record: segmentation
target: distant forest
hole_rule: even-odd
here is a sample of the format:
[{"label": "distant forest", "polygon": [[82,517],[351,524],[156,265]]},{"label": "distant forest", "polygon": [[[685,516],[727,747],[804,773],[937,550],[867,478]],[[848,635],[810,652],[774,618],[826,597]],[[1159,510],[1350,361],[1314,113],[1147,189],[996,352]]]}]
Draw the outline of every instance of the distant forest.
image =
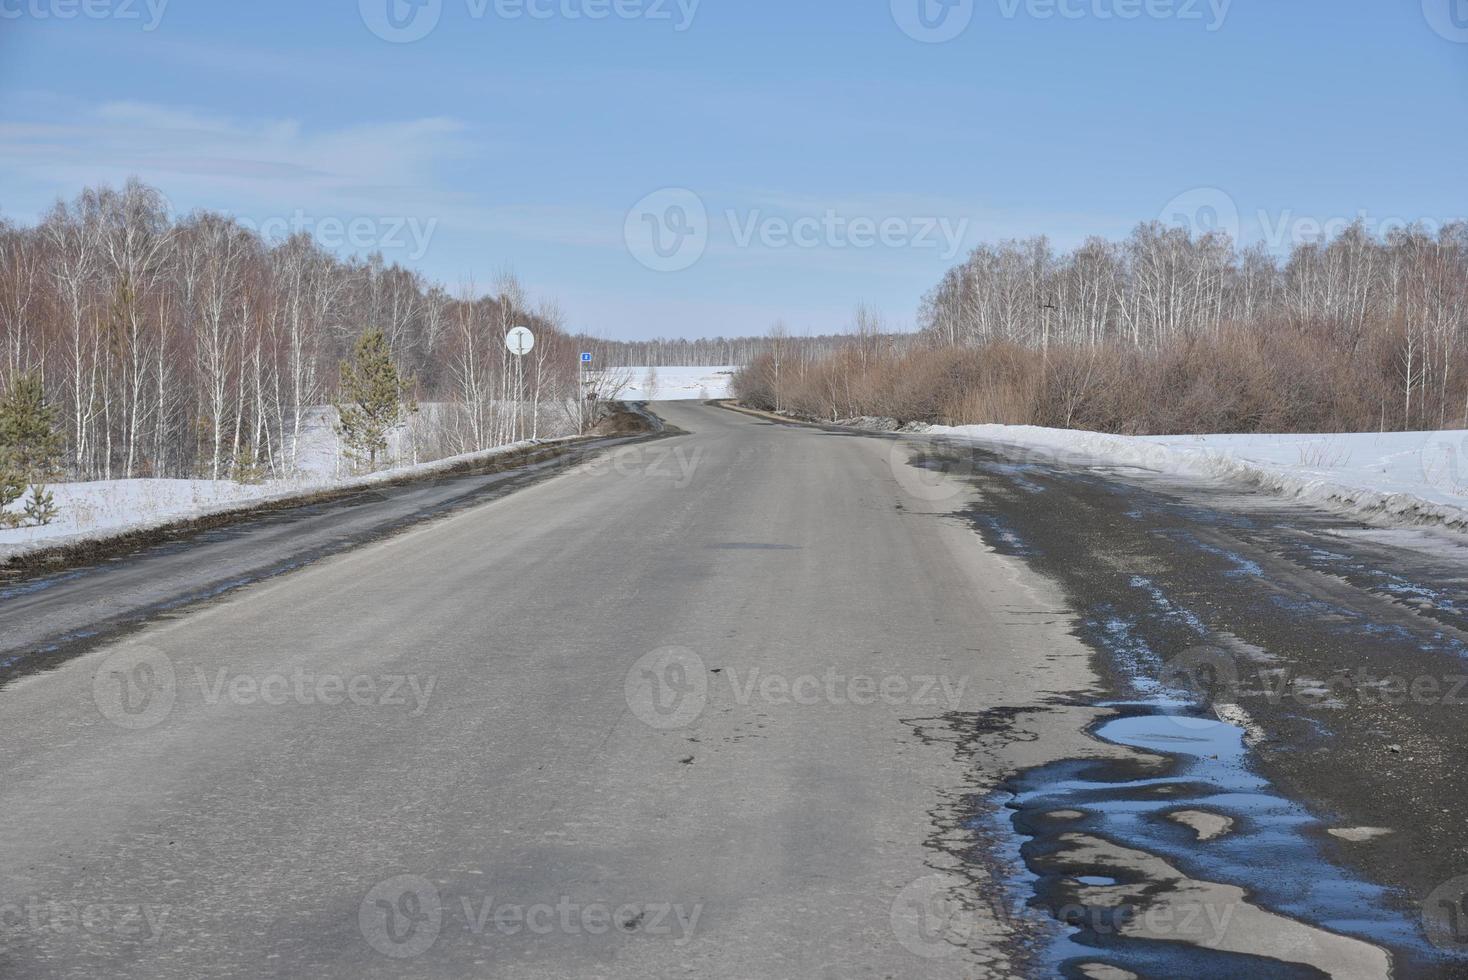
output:
[{"label": "distant forest", "polygon": [[979,247],[922,301],[919,338],[885,338],[861,329],[834,352],[814,354],[788,338],[761,354],[737,381],[740,395],[751,402],[825,418],[875,415],[915,421],[1025,423],[1131,433],[1402,430],[1468,427],[1468,223],[1453,223],[1434,233],[1420,226],[1373,236],[1358,222],[1327,241],[1297,244],[1282,258],[1257,247],[1240,250],[1224,233],[1195,234],[1153,222],[1139,226],[1124,242],[1091,239],[1074,251],[1057,253],[1043,237]]}]

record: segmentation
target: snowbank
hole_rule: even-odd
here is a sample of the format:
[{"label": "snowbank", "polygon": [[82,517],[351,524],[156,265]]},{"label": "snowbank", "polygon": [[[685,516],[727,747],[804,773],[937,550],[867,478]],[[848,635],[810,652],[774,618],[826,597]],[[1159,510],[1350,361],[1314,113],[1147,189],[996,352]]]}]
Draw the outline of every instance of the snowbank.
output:
[{"label": "snowbank", "polygon": [[623,391],[620,397],[626,400],[645,401],[702,400],[727,398],[736,367],[690,367],[676,366],[655,368],[657,379],[656,387],[650,391],[647,386],[648,366],[613,369],[613,373],[630,378],[630,383]]},{"label": "snowbank", "polygon": [[[555,445],[568,439],[521,442],[484,451],[413,465],[402,466],[363,476],[340,479],[313,476],[249,485],[230,481],[149,479],[49,484],[60,512],[56,521],[46,526],[0,530],[0,560],[41,548],[75,544],[131,531],[146,530],[260,504],[284,501],[321,492],[370,486],[410,476],[424,475],[493,459],[498,456],[539,445]],[[19,502],[10,509],[22,510]]]},{"label": "snowbank", "polygon": [[1217,477],[1241,482],[1279,495],[1343,511],[1359,517],[1385,518],[1395,523],[1429,523],[1468,529],[1468,430],[1388,433],[1160,436],[1134,437],[1028,426],[980,425],[956,427],[930,426],[929,434],[1005,444],[1030,455],[1075,456],[1165,473]]}]

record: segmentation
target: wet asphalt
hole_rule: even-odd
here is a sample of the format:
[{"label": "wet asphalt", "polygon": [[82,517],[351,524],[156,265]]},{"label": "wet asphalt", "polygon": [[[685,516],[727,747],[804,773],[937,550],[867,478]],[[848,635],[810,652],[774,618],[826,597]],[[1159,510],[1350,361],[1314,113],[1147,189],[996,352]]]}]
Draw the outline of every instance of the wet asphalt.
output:
[{"label": "wet asphalt", "polygon": [[[1243,885],[1268,905],[1392,949],[1402,976],[1468,976],[1468,936],[1460,922],[1468,874],[1468,829],[1462,803],[1468,796],[1468,544],[1460,534],[1423,529],[1387,530],[1228,485],[1189,481],[991,445],[976,447],[936,443],[914,451],[919,463],[967,480],[979,493],[964,515],[992,549],[1016,557],[1061,585],[1074,613],[1073,630],[1090,648],[1119,711],[1173,691],[1198,717],[1222,717],[1245,729],[1242,765],[1261,778],[1265,798],[1240,797],[1222,780],[1212,786],[1187,756],[1177,755],[1172,784],[1160,790],[1126,767],[1074,764],[1012,780],[1007,803],[1033,869],[1044,864],[1043,812],[1084,800],[1093,830],[1122,836],[1107,810],[1133,810],[1155,792],[1195,797],[1236,818],[1232,860],[1220,859],[1219,848],[1187,842],[1180,828],[1133,821],[1122,842],[1176,859],[1191,875]],[[1166,972],[1153,974],[1139,947],[1127,966],[1143,976],[1182,970],[1193,976],[1229,976],[1238,966],[1217,955],[1166,959]],[[1430,942],[1421,917],[1426,904],[1438,931]],[[1053,888],[1058,878],[1042,876],[1037,885]]]}]

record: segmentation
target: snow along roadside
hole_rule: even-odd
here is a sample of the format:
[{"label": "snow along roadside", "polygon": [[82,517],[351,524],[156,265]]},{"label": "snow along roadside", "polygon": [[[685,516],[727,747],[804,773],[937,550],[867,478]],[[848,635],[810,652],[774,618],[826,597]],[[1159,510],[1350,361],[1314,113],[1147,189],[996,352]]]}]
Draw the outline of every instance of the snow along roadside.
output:
[{"label": "snow along roadside", "polygon": [[[276,481],[255,486],[224,481],[160,480],[124,480],[50,485],[63,512],[57,525],[0,530],[0,563],[42,551],[58,550],[100,542],[112,538],[155,531],[198,520],[247,513],[261,507],[307,502],[324,494],[335,494],[410,479],[426,477],[484,463],[519,452],[586,441],[585,437],[572,436],[547,440],[527,440],[495,448],[338,480]],[[93,512],[104,511],[106,516],[90,526],[76,529],[68,520],[68,509],[90,506]],[[150,488],[157,493],[151,503],[145,498]],[[121,506],[107,507],[116,502],[122,496]]]},{"label": "snow along roadside", "polygon": [[1124,436],[1032,426],[974,425],[957,427],[929,426],[925,432],[938,438],[1005,445],[1037,461],[1068,459],[1130,466],[1167,474],[1219,478],[1356,517],[1404,525],[1436,525],[1468,531],[1468,430],[1381,433],[1170,436]]}]

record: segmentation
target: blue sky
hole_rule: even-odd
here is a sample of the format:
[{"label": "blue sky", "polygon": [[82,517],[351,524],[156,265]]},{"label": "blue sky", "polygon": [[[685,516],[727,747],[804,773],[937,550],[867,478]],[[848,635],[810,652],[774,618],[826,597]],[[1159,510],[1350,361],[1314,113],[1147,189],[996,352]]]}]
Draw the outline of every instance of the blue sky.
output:
[{"label": "blue sky", "polygon": [[[370,246],[453,287],[512,267],[538,296],[559,301],[573,327],[611,337],[761,333],[778,317],[798,332],[842,329],[859,300],[877,307],[894,327],[911,327],[920,296],[974,243],[1040,233],[1067,247],[1092,234],[1120,236],[1153,217],[1222,225],[1274,248],[1331,220],[1443,222],[1468,212],[1468,0],[947,0],[847,0],[815,4],[751,0],[523,0],[378,0],[0,0],[0,215],[29,223],[57,197],[135,174],[166,191],[178,211],[211,206],[273,229],[303,224],[342,252]],[[385,40],[389,3],[414,42]],[[926,35],[916,14],[921,1],[936,32]]]}]

